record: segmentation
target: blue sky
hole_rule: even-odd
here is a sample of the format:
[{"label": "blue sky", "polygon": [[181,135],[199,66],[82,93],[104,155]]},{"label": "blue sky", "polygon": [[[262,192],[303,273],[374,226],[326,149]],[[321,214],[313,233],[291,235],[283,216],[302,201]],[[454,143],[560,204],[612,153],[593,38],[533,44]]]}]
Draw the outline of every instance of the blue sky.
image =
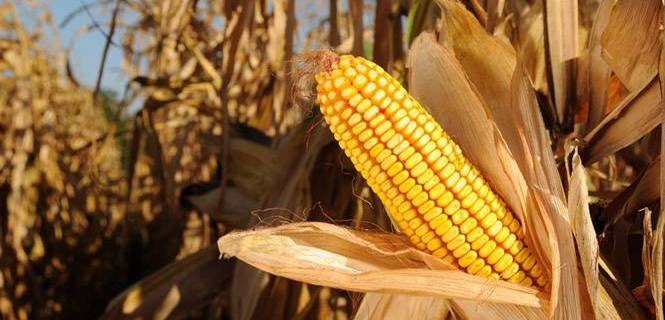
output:
[{"label": "blue sky", "polygon": [[[63,46],[70,49],[70,61],[75,77],[84,85],[94,88],[105,43],[105,36],[97,29],[81,35],[81,30],[93,24],[93,18],[98,21],[104,30],[108,30],[109,16],[100,16],[100,12],[109,13],[91,8],[89,13],[81,12],[60,29],[60,35]],[[102,81],[102,88],[112,89],[121,94],[124,89],[128,79],[121,71],[122,57],[122,49],[111,45]],[[49,2],[55,23],[58,27],[65,20],[68,15],[90,1],[80,0],[53,0]],[[119,44],[122,34],[115,33],[114,42]]]},{"label": "blue sky", "polygon": [[[91,7],[88,12],[80,12],[64,26],[60,27],[63,22],[73,12],[79,9],[85,4],[97,3],[104,1],[86,0],[51,0],[47,2],[51,10],[55,23],[58,27],[63,46],[70,49],[70,63],[75,77],[82,84],[91,88],[94,87],[106,39],[104,34],[100,30],[94,29],[86,33],[80,33],[83,29],[93,25],[93,19],[97,21],[104,32],[108,32],[111,11],[108,6],[102,10],[98,7]],[[306,26],[318,23],[328,11],[327,1],[321,0],[310,0],[306,1],[296,0],[296,10],[298,17],[298,30],[296,36],[296,48],[305,38]],[[102,81],[102,88],[111,89],[121,94],[129,80],[123,73],[121,69],[122,61],[122,48],[111,45]],[[27,11],[19,5],[20,14],[26,17],[26,24],[31,19],[35,20],[34,13]],[[122,30],[118,30],[114,36],[114,43],[121,43],[122,37]],[[365,21],[369,26],[372,22],[370,15],[366,11]],[[340,10],[346,10],[345,1],[340,1]],[[115,1],[108,1],[112,5]]]}]

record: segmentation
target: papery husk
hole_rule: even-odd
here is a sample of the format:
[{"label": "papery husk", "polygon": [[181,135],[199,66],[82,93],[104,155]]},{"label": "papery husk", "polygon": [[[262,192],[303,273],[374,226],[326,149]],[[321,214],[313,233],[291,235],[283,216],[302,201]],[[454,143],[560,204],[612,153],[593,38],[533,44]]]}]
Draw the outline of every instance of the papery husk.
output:
[{"label": "papery husk", "polygon": [[[517,21],[517,29],[518,35],[515,46],[521,58],[521,62],[526,68],[535,89],[540,92],[547,92],[546,60],[545,47],[544,22],[542,8],[542,4],[535,3],[532,5],[522,9],[514,8],[515,12],[521,12],[520,16],[516,17]],[[517,4],[511,4],[517,6]]]},{"label": "papery husk", "polygon": [[[514,130],[512,115],[505,111],[510,109],[511,98],[510,89],[511,76],[515,68],[515,53],[513,48],[505,43],[498,40],[486,32],[471,13],[465,9],[462,4],[448,0],[438,0],[437,2],[442,9],[443,17],[443,26],[440,31],[439,42],[452,48],[458,61],[484,101],[491,101],[491,104],[482,104],[486,111],[495,122],[500,132],[509,140],[505,135],[507,131]],[[489,56],[487,52],[493,52]]]},{"label": "papery husk", "polygon": [[649,133],[659,124],[663,106],[658,79],[654,78],[642,88],[632,91],[613,109],[584,137],[584,141],[587,143],[581,154],[584,164],[591,164],[611,154],[628,146]]},{"label": "papery husk", "polygon": [[575,95],[575,92],[571,92],[575,81],[575,71],[573,59],[577,58],[579,42],[578,37],[578,7],[577,0],[560,0],[556,1],[545,1],[544,7],[545,17],[546,43],[548,62],[548,81],[550,91],[553,95],[552,99],[555,107],[558,122],[568,126],[567,120],[572,116],[571,97]]},{"label": "papery husk", "polygon": [[[663,304],[663,261],[665,241],[665,157],[661,157],[660,167],[660,211],[658,217],[654,234],[651,240],[653,244],[651,255],[650,271],[647,271],[651,274],[650,283],[651,293],[654,300],[656,315],[657,320],[665,320],[665,312]],[[665,90],[662,86],[665,81],[665,47],[661,42],[658,70],[661,97],[665,94]],[[662,117],[665,113],[661,113],[661,155],[665,147],[665,117]],[[661,6],[661,23],[665,16],[665,11]],[[665,36],[661,26],[660,40],[662,41]]]},{"label": "papery husk", "polygon": [[658,71],[658,60],[660,52],[660,41],[659,37],[660,15],[662,2],[658,0],[622,0],[615,3],[610,13],[609,19],[601,38],[604,59],[625,86],[631,91],[639,90],[655,76]]},{"label": "papery husk", "polygon": [[[650,208],[646,208],[642,211],[644,212],[643,221],[643,237],[642,258],[642,262],[644,270],[644,282],[643,286],[650,289],[651,297],[661,296],[662,288],[662,284],[656,283],[656,261],[654,260],[656,252],[656,244],[658,240],[658,236],[654,234],[654,230],[652,226],[652,214]],[[656,309],[656,319],[662,319],[662,310],[662,303],[657,302],[658,299],[653,299],[655,307],[651,310]],[[650,302],[647,297],[642,299],[647,300],[647,304]]]},{"label": "papery husk", "polygon": [[586,172],[576,148],[572,155],[571,171],[569,177],[568,207],[572,229],[576,242],[582,268],[584,275],[584,279],[594,313],[597,318],[600,314],[598,308],[598,296],[599,272],[598,267],[599,247],[589,208],[589,199],[587,183]]},{"label": "papery husk", "polygon": [[603,319],[623,319],[621,320],[632,319],[637,320],[646,319],[642,310],[632,294],[619,279],[617,279],[613,272],[601,256],[599,260],[600,271],[599,276],[600,289],[599,294],[598,314],[596,318]]},{"label": "papery husk", "polygon": [[519,64],[514,74],[511,89],[513,96],[513,102],[514,126],[520,129],[520,137],[516,140],[522,143],[522,152],[515,152],[517,161],[527,180],[529,188],[529,198],[533,205],[529,208],[535,211],[544,220],[547,227],[551,227],[554,231],[548,235],[536,225],[527,229],[535,237],[544,237],[548,236],[550,241],[556,243],[553,247],[552,258],[552,281],[551,302],[553,309],[549,311],[552,318],[575,319],[582,317],[584,312],[589,309],[589,301],[579,293],[579,279],[583,277],[577,270],[577,258],[574,245],[568,209],[561,181],[554,158],[550,141],[541,118],[537,112],[538,105],[524,68]]},{"label": "papery husk", "polygon": [[[245,227],[261,224],[265,226],[293,220],[295,215],[302,214],[298,219],[306,219],[307,209],[312,206],[312,202],[309,190],[310,177],[316,159],[322,148],[332,140],[330,132],[321,128],[307,137],[309,124],[304,123],[275,143],[275,164],[279,164],[280,168],[272,172],[272,176],[278,175],[272,179],[273,184],[259,190],[263,191],[264,195],[260,200],[260,208],[271,208],[260,214],[252,214]],[[231,312],[240,319],[247,319],[251,318],[261,295],[267,284],[268,276],[264,272],[244,263],[237,263],[235,267],[233,280],[231,288]],[[273,190],[265,194],[264,190]],[[248,283],[254,284],[249,287]]]},{"label": "papery husk", "polygon": [[[411,69],[410,93],[430,110],[433,116],[461,147],[467,156],[477,167],[522,220],[527,232],[527,243],[545,263],[543,268],[552,273],[554,298],[562,300],[561,305],[553,301],[551,313],[566,318],[579,318],[581,311],[578,291],[577,272],[567,272],[561,269],[570,268],[576,269],[576,258],[570,228],[567,223],[567,210],[563,193],[542,121],[532,114],[523,114],[535,106],[535,100],[517,101],[511,114],[515,115],[515,126],[524,130],[520,138],[511,142],[523,144],[520,159],[524,169],[520,169],[499,132],[483,106],[483,102],[465,76],[463,71],[449,50],[436,44],[430,35],[425,34],[415,41],[411,51],[409,65]],[[529,187],[524,176],[525,171],[529,176]],[[551,268],[552,265],[565,267]]]},{"label": "papery husk", "polygon": [[[519,205],[514,202],[508,201],[512,208],[517,211],[518,216],[522,216],[521,208],[527,204],[526,195],[526,184],[521,173],[498,168],[495,164],[509,162],[508,166],[514,166],[512,156],[516,159],[527,159],[521,143],[521,124],[516,125],[512,105],[511,81],[515,65],[515,54],[511,47],[487,34],[469,12],[458,3],[445,0],[440,0],[439,4],[444,14],[444,27],[439,41],[449,45],[453,50],[463,71],[455,68],[454,57],[436,67],[423,67],[418,70],[414,69],[415,62],[411,62],[413,81],[423,81],[422,89],[412,83],[410,87],[412,93],[420,102],[429,107],[435,117],[450,134],[460,138],[455,140],[484,175],[499,176],[505,180],[499,181],[492,177],[488,178],[502,195],[502,187],[508,185],[511,178],[516,185],[515,189],[523,193]],[[431,70],[444,70],[451,79],[443,81],[436,79],[421,80],[428,71],[427,76],[436,76]],[[549,240],[543,238],[541,244],[545,250],[536,250],[547,254],[540,261],[549,261]],[[414,45],[411,52],[424,52],[436,55],[437,49],[431,47],[421,48]],[[541,230],[546,228],[541,219],[536,218],[534,223],[526,223],[527,230],[530,225],[540,225],[534,230]],[[492,162],[480,163],[474,159],[489,160],[488,151],[498,149]],[[467,139],[485,140],[485,145]],[[495,133],[491,133],[487,128],[498,128]],[[437,59],[419,59],[427,63]],[[432,86],[436,83],[445,83],[445,86]],[[495,148],[496,140],[504,141]],[[463,128],[457,128],[454,124],[464,124]],[[513,191],[507,191],[512,195],[520,194]],[[477,132],[487,133],[483,138]],[[422,41],[423,46],[428,46],[428,42]],[[550,179],[558,181],[558,175]],[[441,55],[446,58],[445,48]],[[487,52],[494,52],[488,58]],[[506,147],[510,152],[500,150]],[[474,123],[470,119],[480,119]],[[546,271],[550,271],[549,266],[545,266]],[[467,100],[452,101],[459,98]],[[468,80],[474,84],[466,84]],[[491,101],[491,105],[485,102]]]},{"label": "papery husk", "polygon": [[485,29],[486,29],[488,33],[494,33],[495,27],[497,26],[499,18],[502,16],[505,4],[505,0],[489,0],[486,5],[487,15],[487,21],[485,25]]},{"label": "papery husk", "polygon": [[586,130],[590,130],[599,123],[606,111],[608,84],[611,71],[608,65],[602,57],[602,53],[601,36],[607,25],[609,18],[610,11],[615,1],[613,0],[603,0],[597,10],[596,17],[593,22],[588,45],[588,107],[589,111],[587,121],[585,125]]},{"label": "papery husk", "polygon": [[313,222],[287,224],[277,227],[230,233],[218,240],[219,249],[224,257],[235,257],[259,269],[273,274],[308,283],[355,291],[422,295],[475,300],[484,303],[514,304],[534,308],[546,308],[547,302],[536,289],[501,281],[474,276],[455,268],[448,263],[412,247],[406,238],[392,234],[356,231],[330,224]]},{"label": "papery husk", "polygon": [[521,306],[513,305],[487,304],[487,303],[463,300],[450,306],[457,316],[458,315],[464,319],[483,320],[510,319],[516,320],[521,319],[527,320],[538,319],[548,319],[546,308],[526,308]]},{"label": "papery husk", "polygon": [[659,184],[660,182],[660,155],[650,163],[644,171],[640,173],[632,183],[610,202],[605,211],[607,217],[606,230],[628,214],[632,214],[645,207],[658,201],[660,194]]},{"label": "papery husk", "polygon": [[359,320],[382,319],[393,320],[408,319],[422,319],[443,320],[448,318],[450,312],[449,305],[446,299],[434,296],[419,296],[400,294],[366,293],[353,318]]},{"label": "papery husk", "polygon": [[152,319],[161,319],[185,317],[198,307],[204,305],[217,296],[231,276],[231,264],[225,261],[220,264],[217,258],[218,254],[215,246],[210,246],[179,261],[174,262],[133,285],[117,296],[110,302],[100,319],[135,319],[139,318]]},{"label": "papery husk", "polygon": [[[582,158],[586,164],[590,164],[631,144],[651,131],[659,124],[662,111],[660,80],[656,76],[658,72],[658,61],[661,45],[659,28],[661,24],[661,1],[657,0],[636,1],[628,0],[618,2],[612,7],[605,29],[601,36],[602,56],[611,69],[630,92],[617,107],[610,112],[592,128],[583,139],[589,144],[583,151]],[[594,114],[598,115],[601,111],[594,109]]]}]

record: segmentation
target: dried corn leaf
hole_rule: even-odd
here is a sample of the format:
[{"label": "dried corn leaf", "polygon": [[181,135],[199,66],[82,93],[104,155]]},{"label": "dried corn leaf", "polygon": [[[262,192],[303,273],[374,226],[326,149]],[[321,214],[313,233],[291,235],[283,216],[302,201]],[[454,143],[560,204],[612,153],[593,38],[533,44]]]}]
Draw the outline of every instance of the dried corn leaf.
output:
[{"label": "dried corn leaf", "polygon": [[[511,98],[510,89],[511,77],[515,68],[515,53],[512,47],[488,34],[480,25],[472,14],[460,3],[447,0],[439,0],[438,4],[442,9],[444,22],[439,41],[451,45],[466,74],[487,104],[483,104],[487,112],[496,123],[499,129],[506,139],[509,147],[513,140],[505,134],[515,130],[510,109]],[[493,52],[489,56],[487,52]]]},{"label": "dried corn leaf", "polygon": [[[599,276],[600,284],[598,312],[597,318],[602,319],[646,319],[641,308],[632,295],[630,291],[625,288],[624,285],[609,272],[606,273],[607,269],[605,267]],[[600,260],[600,266],[606,265],[602,258]]]},{"label": "dried corn leaf", "polygon": [[354,319],[360,320],[381,319],[423,319],[442,320],[447,319],[449,312],[449,306],[445,299],[434,296],[420,296],[397,294],[367,293],[358,307]]},{"label": "dried corn leaf", "polygon": [[615,0],[603,0],[597,10],[596,17],[594,20],[588,45],[589,49],[588,57],[588,105],[589,111],[586,125],[587,131],[596,126],[601,120],[606,110],[609,79],[611,71],[607,63],[603,60],[602,55],[601,35],[605,30],[608,23],[610,11]]},{"label": "dried corn leaf", "polygon": [[[315,161],[322,148],[329,143],[332,138],[330,132],[321,128],[313,133],[309,140],[306,136],[308,124],[304,123],[276,142],[275,164],[280,166],[267,176],[273,176],[274,185],[256,190],[258,191],[271,190],[273,191],[263,195],[261,202],[261,208],[274,208],[265,210],[265,214],[251,215],[248,226],[253,226],[257,224],[268,225],[294,219],[294,212],[304,212],[299,219],[307,219],[307,208],[311,208],[311,195],[309,189],[309,183]],[[250,319],[254,313],[264,288],[268,285],[269,277],[264,272],[244,263],[237,263],[234,270],[234,277],[231,290],[232,312],[238,319]]]},{"label": "dried corn leaf", "polygon": [[520,60],[525,66],[536,90],[540,92],[547,92],[546,61],[544,39],[545,39],[543,14],[540,6],[536,4],[527,8],[518,18],[518,37],[516,47],[519,52]]},{"label": "dried corn leaf", "polygon": [[[582,312],[582,308],[586,302],[580,299],[578,283],[577,257],[575,251],[569,215],[565,201],[563,189],[548,137],[542,119],[536,111],[538,107],[535,95],[527,77],[526,70],[519,64],[513,77],[511,88],[514,120],[514,126],[518,129],[519,135],[513,138],[522,143],[521,149],[515,148],[516,159],[527,180],[529,188],[530,210],[540,213],[534,216],[540,217],[543,221],[542,226],[535,223],[527,225],[528,232],[539,241],[550,241],[557,244],[551,245],[554,252],[550,254],[552,266],[552,288],[551,303],[553,308],[549,313],[555,317],[571,318],[578,318]],[[540,253],[541,259],[546,258]]]},{"label": "dried corn leaf", "polygon": [[576,148],[572,160],[572,171],[569,178],[568,206],[571,224],[577,245],[578,252],[581,259],[581,264],[584,274],[584,278],[595,316],[599,316],[598,285],[598,267],[599,247],[596,239],[596,235],[589,210],[589,200],[586,173]]},{"label": "dried corn leaf", "polygon": [[162,319],[183,317],[189,314],[197,308],[204,305],[216,296],[222,288],[224,282],[228,281],[230,274],[230,264],[225,262],[220,264],[215,247],[211,246],[181,260],[173,263],[130,287],[111,301],[101,319],[125,319],[148,318]]},{"label": "dried corn leaf", "polygon": [[[446,19],[446,28],[456,53],[470,78],[487,101],[491,101],[492,106],[486,106],[488,115],[494,115],[494,119],[522,171],[525,175],[530,186],[538,186],[533,193],[551,193],[539,195],[540,202],[550,203],[545,206],[549,210],[565,210],[563,190],[543,123],[535,112],[538,108],[527,80],[519,78],[516,87],[511,92],[511,77],[515,64],[514,53],[499,41],[486,34],[469,13],[458,4],[440,0]],[[545,249],[552,243],[560,242],[548,237],[547,226],[548,222],[534,215],[531,222],[525,225],[531,237],[535,234],[540,236],[537,240]],[[471,107],[466,105],[457,110],[450,110],[443,116],[442,125],[448,130],[446,122],[456,123],[469,122]],[[567,242],[560,241],[562,245],[567,245],[566,258],[573,266],[576,259],[571,235],[566,234]],[[464,91],[460,89],[455,89],[429,101],[442,101]],[[543,254],[540,261],[551,261],[550,251],[537,250]],[[432,73],[433,68],[424,68],[419,72],[414,72],[421,77],[424,72]],[[567,283],[576,292],[574,276]],[[559,227],[569,234],[570,230],[563,221]],[[477,149],[478,157],[486,156],[486,150]],[[570,296],[571,291],[564,289],[557,294]],[[466,115],[466,119],[449,119],[456,115]],[[462,137],[479,135],[467,132],[458,135]],[[437,81],[425,81],[429,89]],[[417,96],[417,87],[411,84],[412,92]],[[477,130],[482,130],[492,125],[479,126]],[[491,58],[487,58],[486,52],[494,52]],[[448,109],[455,104],[442,103]],[[457,141],[466,150],[464,141]],[[530,211],[535,213],[541,205]],[[446,86],[453,87],[448,79]],[[558,214],[556,219],[560,219],[564,215]],[[461,95],[471,97],[473,93]],[[528,203],[533,206],[533,202]]]},{"label": "dried corn leaf", "polygon": [[232,233],[219,239],[218,244],[220,252],[226,257],[235,257],[259,269],[273,274],[308,283],[355,291],[424,295],[435,295],[448,298],[456,298],[480,300],[489,303],[493,302],[508,303],[541,308],[547,305],[537,290],[501,281],[496,281],[470,275],[454,268],[444,261],[424,253],[410,246],[405,238],[395,235],[355,231],[329,224],[312,222],[289,224],[279,227]]},{"label": "dried corn leaf", "polygon": [[494,30],[498,22],[498,19],[502,16],[505,3],[505,0],[488,0],[487,3],[487,21],[485,26],[486,30],[490,33],[494,33]]},{"label": "dried corn leaf", "polygon": [[662,111],[661,93],[658,80],[654,79],[643,88],[639,90],[631,91],[616,108],[606,115],[600,123],[583,138],[587,143],[582,153],[582,158],[585,164],[591,164],[609,155],[630,145],[650,132],[659,124]]},{"label": "dried corn leaf", "polygon": [[603,56],[611,68],[625,86],[631,91],[639,90],[652,80],[658,71],[658,59],[660,52],[659,30],[661,15],[661,0],[623,0],[617,2],[612,9],[605,30],[602,35],[601,40],[603,51]]},{"label": "dried corn leaf", "polygon": [[548,319],[547,314],[547,310],[542,308],[526,308],[515,305],[480,303],[474,301],[464,300],[456,300],[457,304],[452,304],[451,308],[457,316],[458,315],[464,319],[483,320],[508,319],[518,320],[519,319],[527,320],[536,319]]},{"label": "dried corn leaf", "polygon": [[619,220],[623,218],[628,214],[632,214],[645,207],[656,202],[660,196],[660,155],[654,159],[642,173],[640,173],[633,183],[618,195],[607,207],[605,211],[608,221],[606,225],[606,229],[610,227]]},{"label": "dried corn leaf", "polygon": [[251,319],[256,310],[262,293],[266,288],[270,281],[270,275],[260,271],[242,262],[238,262],[234,268],[230,294],[231,311],[232,319],[242,320]]},{"label": "dried corn leaf", "polygon": [[[504,197],[511,207],[523,220],[529,239],[528,243],[538,254],[548,272],[553,272],[553,295],[557,300],[550,312],[563,317],[576,318],[580,315],[575,253],[571,230],[567,223],[567,211],[562,190],[558,181],[553,157],[547,143],[547,139],[540,119],[529,112],[517,125],[524,128],[524,121],[529,120],[524,138],[524,169],[531,175],[534,189],[529,190],[518,165],[510,154],[501,135],[497,130],[482,105],[482,101],[467,81],[461,68],[450,51],[436,44],[431,34],[423,34],[415,41],[409,57],[411,93],[424,105],[430,109],[433,115],[461,146],[465,153]],[[517,100],[515,115],[521,116],[535,105],[535,98],[522,88],[517,93],[526,94],[526,103]],[[524,215],[527,205],[529,209],[528,215]],[[558,267],[549,270],[553,264]],[[571,268],[576,271],[563,270]]]},{"label": "dried corn leaf", "polygon": [[[653,244],[651,255],[652,260],[650,266],[651,270],[644,272],[651,275],[649,284],[651,289],[652,296],[655,305],[656,319],[661,320],[665,319],[665,311],[663,307],[663,260],[665,243],[665,157],[661,156],[660,168],[660,209],[653,238],[649,242]],[[661,96],[665,94],[665,90],[662,86],[665,81],[665,47],[661,47],[658,73],[661,86]],[[661,155],[665,147],[665,119],[661,112]],[[665,18],[665,11],[661,11],[661,12]],[[661,37],[663,32],[661,28]]]},{"label": "dried corn leaf", "polygon": [[576,94],[572,90],[575,79],[573,59],[577,58],[578,52],[578,13],[577,0],[561,0],[557,1],[545,1],[545,20],[547,48],[547,55],[549,59],[549,88],[553,95],[552,99],[556,108],[556,115],[560,124],[567,125],[573,125],[568,121],[572,120],[571,107],[570,98]]}]

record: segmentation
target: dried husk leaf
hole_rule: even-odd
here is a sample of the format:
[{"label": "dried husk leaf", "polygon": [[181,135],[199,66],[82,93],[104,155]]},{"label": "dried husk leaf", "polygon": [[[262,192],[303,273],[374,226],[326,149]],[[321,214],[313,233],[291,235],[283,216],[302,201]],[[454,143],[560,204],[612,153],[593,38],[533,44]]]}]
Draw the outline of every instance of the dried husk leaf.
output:
[{"label": "dried husk leaf", "polygon": [[449,313],[449,305],[445,298],[433,296],[419,296],[399,294],[367,293],[364,297],[357,310],[354,319],[360,320],[381,319],[424,319],[440,320],[447,319]]},{"label": "dried husk leaf", "polygon": [[527,320],[536,319],[548,319],[547,310],[543,308],[527,308],[515,305],[508,305],[492,304],[467,300],[457,300],[457,304],[452,304],[451,307],[455,314],[465,319],[481,319],[485,320],[504,319],[512,319],[516,320],[521,319]]},{"label": "dried husk leaf", "polygon": [[570,107],[570,97],[576,93],[571,91],[571,84],[574,83],[574,65],[571,61],[576,58],[578,54],[578,8],[576,0],[561,0],[559,1],[545,1],[545,17],[546,37],[549,61],[549,65],[550,91],[553,92],[553,101],[556,108],[557,117],[560,123],[568,124],[567,120],[573,115],[566,109]]},{"label": "dried husk leaf", "polygon": [[[663,260],[665,243],[665,162],[665,157],[661,157],[660,182],[660,213],[657,220],[655,232],[651,242],[653,245],[651,256],[652,257],[650,276],[651,274],[650,282],[651,292],[655,303],[656,319],[661,320],[665,319],[665,311],[663,308]],[[659,57],[659,80],[661,85],[660,90],[661,96],[665,94],[665,90],[662,86],[665,81],[665,45],[661,49]],[[665,113],[661,113],[661,154],[665,147],[665,117],[662,117]],[[665,35],[661,29],[659,29],[661,38]],[[665,11],[661,11],[662,15],[661,19],[665,17]]]},{"label": "dried husk leaf", "polygon": [[537,3],[520,11],[523,13],[518,17],[518,37],[516,47],[519,52],[520,60],[528,71],[531,80],[535,89],[540,92],[547,92],[547,86],[545,46],[544,43],[545,38],[544,31],[544,20],[541,5]]},{"label": "dried husk leaf", "polygon": [[601,39],[603,50],[603,56],[611,68],[625,86],[631,91],[641,90],[658,72],[658,59],[660,52],[659,32],[661,11],[661,0],[624,0],[616,2],[611,11],[607,25]]},{"label": "dried husk leaf", "polygon": [[[582,308],[589,302],[581,299],[578,284],[579,275],[577,268],[577,261],[570,224],[570,220],[563,189],[549,141],[542,119],[537,113],[538,105],[524,68],[520,64],[514,73],[512,86],[514,126],[520,130],[520,136],[515,138],[523,144],[522,151],[516,151],[516,158],[527,180],[530,189],[529,196],[533,204],[530,208],[535,212],[539,212],[547,227],[556,230],[549,234],[549,240],[557,244],[552,246],[555,251],[552,255],[552,288],[550,316],[557,318],[579,318],[582,313]],[[527,231],[544,238],[547,234],[544,229],[538,229],[535,225]]]},{"label": "dried husk leaf", "polygon": [[[527,230],[527,242],[545,263],[543,267],[547,272],[553,271],[556,279],[561,273],[560,268],[550,269],[552,265],[560,266],[557,246],[559,242],[553,232],[554,226],[543,210],[565,211],[566,207],[561,196],[555,196],[550,192],[535,193],[529,191],[523,176],[499,132],[482,105],[482,101],[466,78],[459,64],[449,50],[435,43],[431,34],[423,34],[415,41],[410,53],[410,92],[416,99],[429,108],[433,116],[461,147],[469,158],[495,187],[496,191],[501,194],[518,216],[523,218],[523,224]],[[577,283],[575,273],[567,272],[566,291],[558,291],[558,279],[553,281],[555,292],[571,297],[571,301],[576,301]],[[576,266],[574,251],[572,244],[572,234],[569,234],[570,248],[567,252],[568,265]],[[533,167],[535,162],[540,163],[548,158],[534,159],[524,164]],[[548,183],[546,178],[544,182],[536,185],[543,189]],[[553,156],[549,155],[549,161],[553,162]],[[541,173],[540,177],[545,177],[545,173]]]},{"label": "dried husk leaf", "polygon": [[499,19],[502,15],[505,4],[505,0],[491,0],[487,2],[487,21],[485,27],[489,33],[493,33]]},{"label": "dried husk leaf", "polygon": [[[454,51],[456,57],[467,75],[485,102],[492,102],[483,105],[490,116],[496,123],[497,127],[504,136],[509,148],[512,140],[507,136],[507,132],[515,131],[511,114],[507,112],[510,108],[511,98],[510,89],[511,77],[515,68],[515,54],[514,49],[487,33],[468,10],[460,3],[447,0],[439,0],[438,3],[442,10],[445,23],[440,31],[439,41],[449,45]],[[487,52],[493,52],[489,56]]]},{"label": "dried husk leaf", "polygon": [[[550,143],[545,132],[544,125],[537,114],[532,111],[538,109],[535,98],[529,95],[531,88],[525,76],[526,83],[517,82],[522,85],[511,91],[513,70],[515,69],[515,55],[513,50],[486,33],[466,9],[459,4],[446,1],[439,1],[446,18],[445,28],[442,38],[444,43],[451,43],[456,55],[467,74],[485,101],[492,101],[491,107],[484,103],[489,117],[495,121],[510,150],[530,186],[540,186],[532,194],[541,193],[543,189],[556,196],[540,195],[528,202],[533,213],[544,206],[536,205],[533,201],[543,202],[549,199],[555,202],[545,207],[564,210],[564,195],[552,153],[548,152]],[[547,223],[534,216],[535,223],[526,223],[528,234],[541,234],[540,242],[547,244],[560,242],[547,237]],[[468,115],[470,107],[465,105],[465,110],[448,110],[444,119],[457,115]],[[575,262],[574,249],[570,241],[568,251],[568,261]],[[464,92],[458,88],[438,98],[443,101],[456,93]],[[478,152],[478,156],[482,157],[485,153],[479,149],[472,149],[466,153]],[[470,115],[467,119],[449,120],[452,124],[458,121],[470,122],[468,118],[475,118]],[[418,97],[417,87],[411,85],[412,93]],[[457,135],[462,137],[475,135],[468,132]],[[550,256],[541,257],[541,261],[550,261]],[[451,103],[439,103],[447,108],[451,108]],[[463,149],[468,150],[463,141],[458,141]],[[420,77],[425,70],[433,70],[423,68],[421,72],[415,72]],[[447,131],[446,120],[440,120]],[[517,116],[512,104],[517,103]],[[431,89],[433,81],[426,81]],[[576,282],[571,278],[570,287]],[[486,52],[494,52],[491,56],[487,56]],[[565,229],[565,223],[560,223],[561,227]],[[472,92],[463,96],[473,96]],[[538,160],[532,162],[534,155]],[[568,291],[562,289],[561,294]],[[450,80],[445,85],[450,86]]]},{"label": "dried husk leaf", "polygon": [[597,317],[600,315],[598,308],[598,266],[599,248],[589,209],[589,200],[587,182],[584,165],[583,167],[582,163],[576,148],[573,153],[572,164],[572,171],[569,178],[568,207],[571,219],[571,224],[581,261],[580,263],[583,269],[586,286],[594,312]]},{"label": "dried husk leaf", "polygon": [[617,196],[605,209],[605,213],[608,221],[606,225],[606,229],[614,224],[619,220],[630,214],[637,212],[638,210],[656,202],[660,196],[660,155],[651,162],[643,172],[639,174],[635,181]]},{"label": "dried husk leaf", "polygon": [[541,308],[547,305],[537,290],[501,281],[496,281],[474,276],[455,269],[444,261],[424,253],[410,246],[405,238],[390,234],[360,232],[325,223],[307,222],[309,223],[293,223],[278,227],[231,233],[219,239],[218,244],[220,252],[226,257],[235,257],[261,270],[291,279],[314,284],[361,292],[376,292],[423,295],[435,295],[447,298],[457,298],[479,300],[487,302],[509,303]]},{"label": "dried husk leaf", "polygon": [[584,137],[587,144],[582,152],[582,157],[585,164],[591,164],[633,143],[653,130],[660,122],[660,117],[662,110],[661,94],[658,79],[653,79],[640,89],[632,91],[623,99],[621,103],[604,117],[599,124]]},{"label": "dried husk leaf", "polygon": [[260,299],[261,294],[266,288],[269,282],[270,275],[260,271],[240,261],[236,265],[233,271],[233,277],[231,285],[231,296],[230,298],[232,319],[241,320],[252,319]]},{"label": "dried husk leaf", "polygon": [[599,301],[597,318],[602,319],[646,319],[641,308],[631,293],[613,274],[607,267],[607,265],[601,257],[599,265],[603,268],[599,276]]},{"label": "dried husk leaf", "polygon": [[217,258],[218,255],[214,246],[210,246],[184,259],[171,264],[133,285],[117,296],[109,303],[101,319],[169,318],[177,318],[186,316],[196,308],[208,302],[216,296],[230,276],[231,265],[226,262],[220,263]]},{"label": "dried husk leaf", "polygon": [[652,214],[650,209],[646,208],[642,211],[644,212],[643,221],[643,237],[642,260],[644,271],[644,285],[651,289],[652,297],[659,295],[657,291],[653,290],[654,278],[653,272],[655,272],[653,256],[654,252],[656,239],[654,235],[654,230],[652,224]]},{"label": "dried husk leaf", "polygon": [[[260,203],[260,208],[274,208],[274,210],[266,210],[266,214],[252,216],[247,226],[253,226],[257,224],[268,225],[285,220],[289,221],[293,219],[292,212],[307,212],[306,208],[312,207],[309,189],[309,178],[312,173],[314,163],[322,148],[330,142],[332,138],[330,132],[321,128],[313,133],[310,139],[306,139],[308,124],[304,123],[282,138],[276,144],[275,164],[279,164],[280,168],[272,172],[274,184],[257,190],[264,193]],[[260,296],[267,284],[268,277],[264,272],[244,263],[237,263],[234,269],[234,277],[231,290],[232,312],[241,319],[251,318],[259,300]],[[273,190],[265,195],[264,190]],[[248,282],[257,285],[248,287]],[[307,219],[304,214],[302,219]]]},{"label": "dried husk leaf", "polygon": [[597,10],[596,17],[594,20],[588,46],[588,99],[589,109],[587,122],[585,126],[589,130],[596,126],[601,120],[606,111],[608,85],[611,71],[608,65],[603,59],[602,54],[601,36],[607,25],[609,18],[610,10],[615,1],[613,0],[603,0]]}]

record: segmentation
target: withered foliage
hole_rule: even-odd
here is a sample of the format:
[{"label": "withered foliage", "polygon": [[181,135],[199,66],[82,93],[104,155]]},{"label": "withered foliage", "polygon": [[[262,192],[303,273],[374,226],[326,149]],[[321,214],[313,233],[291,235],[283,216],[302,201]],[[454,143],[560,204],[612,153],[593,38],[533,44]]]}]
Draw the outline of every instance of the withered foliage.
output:
[{"label": "withered foliage", "polygon": [[107,121],[101,107],[94,103],[91,92],[73,83],[54,62],[58,59],[57,53],[46,50],[44,34],[26,27],[12,5],[5,3],[0,8],[0,128],[2,135],[0,145],[0,223],[2,239],[0,246],[0,316],[7,319],[33,317],[42,318],[98,312],[98,299],[112,298],[113,291],[121,288],[126,262],[123,252],[126,242],[123,237],[126,220],[126,187],[119,148],[113,136],[114,127]]},{"label": "withered foliage", "polygon": [[[121,99],[103,90],[106,84],[91,88],[79,85],[72,73],[73,62],[59,45],[57,25],[68,21],[53,21],[44,1],[0,1],[0,319],[54,318],[301,319],[506,318],[662,318],[662,262],[664,218],[661,212],[662,120],[662,1],[606,0],[461,0],[99,0],[84,4],[73,14],[95,19],[86,31],[114,36],[106,46],[122,52],[127,91]],[[489,284],[409,246],[404,237],[394,233],[383,207],[333,139],[315,106],[313,73],[325,69],[335,56],[320,52],[350,53],[369,57],[399,79],[423,103],[514,208],[527,230],[527,239],[545,263],[554,285],[543,292],[506,283]],[[220,252],[239,259],[219,259]],[[18,13],[32,11],[32,19]]]}]

